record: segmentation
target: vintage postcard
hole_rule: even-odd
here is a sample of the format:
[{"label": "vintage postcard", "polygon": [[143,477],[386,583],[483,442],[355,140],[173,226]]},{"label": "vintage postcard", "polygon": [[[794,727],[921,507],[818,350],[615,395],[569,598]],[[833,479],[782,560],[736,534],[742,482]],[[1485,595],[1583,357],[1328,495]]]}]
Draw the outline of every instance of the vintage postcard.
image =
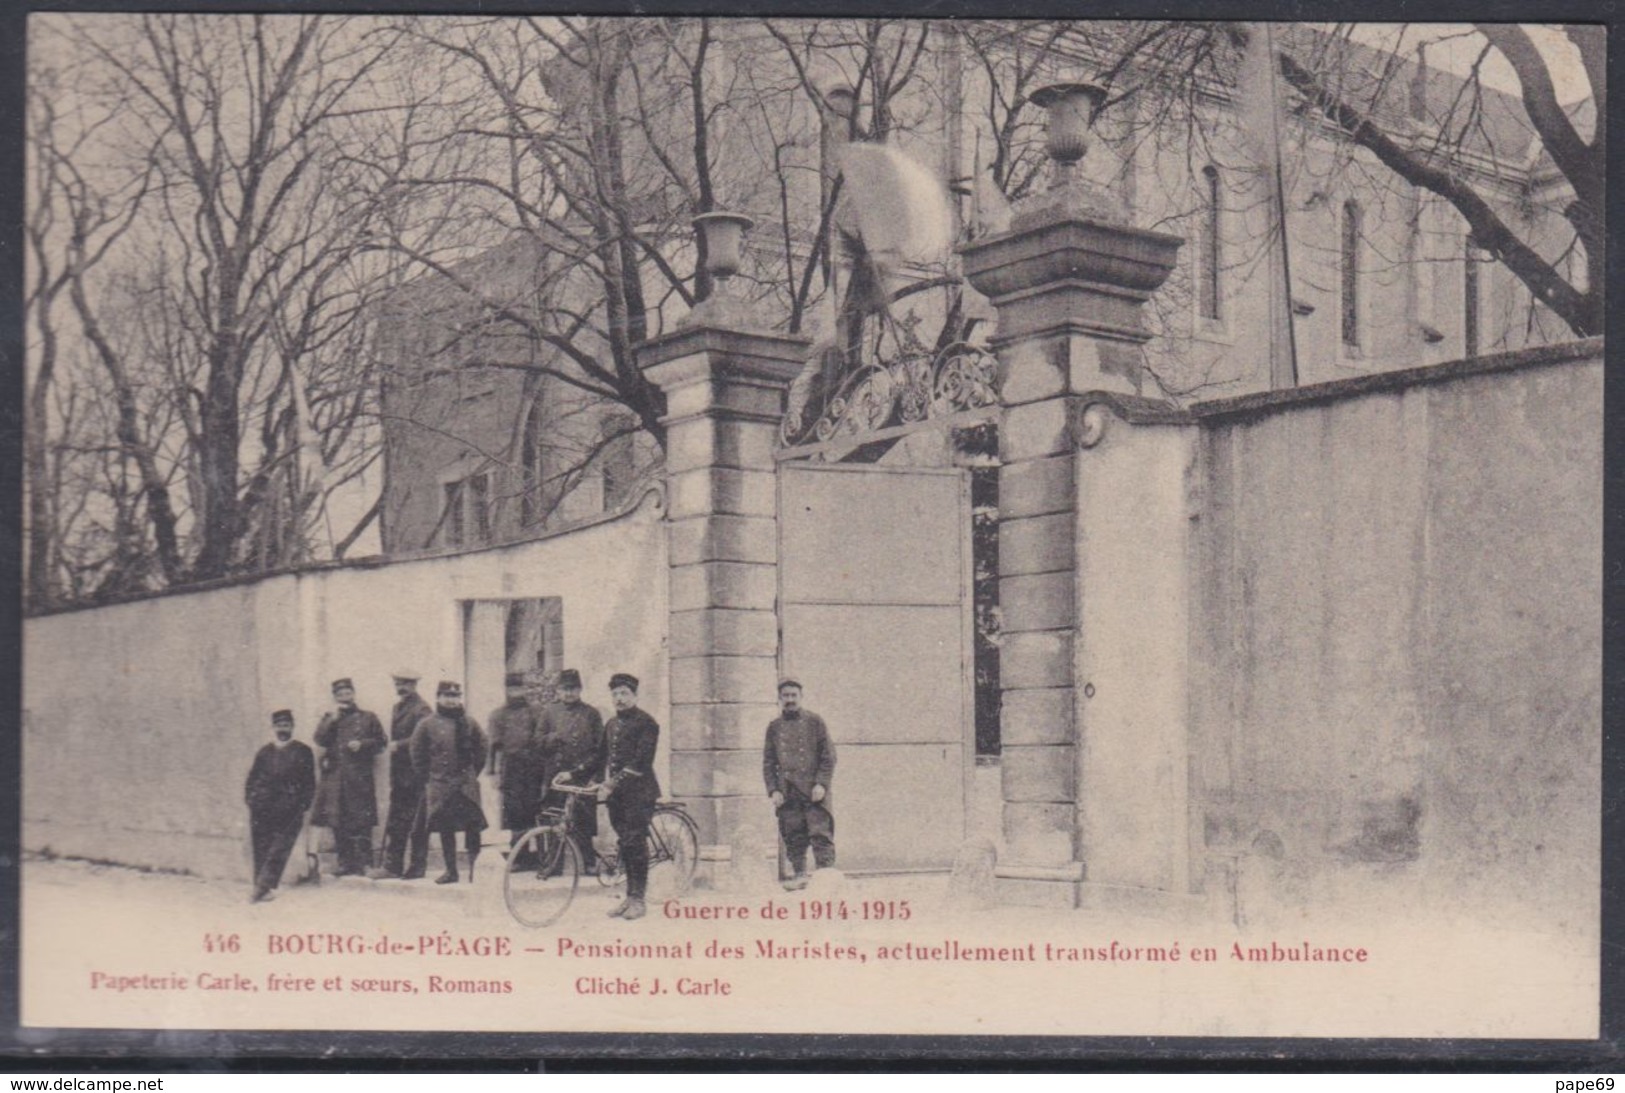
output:
[{"label": "vintage postcard", "polygon": [[28,19],[25,547],[20,1013],[25,1029],[1511,1038],[1585,1040],[1599,1036],[1605,29],[1596,25],[37,12]]}]

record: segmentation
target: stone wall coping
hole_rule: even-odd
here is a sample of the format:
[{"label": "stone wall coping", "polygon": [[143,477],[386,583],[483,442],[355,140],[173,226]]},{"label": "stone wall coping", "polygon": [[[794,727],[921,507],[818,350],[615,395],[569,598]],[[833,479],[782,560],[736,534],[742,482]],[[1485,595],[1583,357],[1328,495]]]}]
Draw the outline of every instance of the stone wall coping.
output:
[{"label": "stone wall coping", "polygon": [[1197,402],[1185,408],[1166,400],[1102,391],[1085,392],[1073,397],[1080,403],[1108,405],[1120,419],[1136,425],[1206,425],[1272,414],[1297,408],[1492,374],[1602,359],[1605,339],[1596,337],[1587,339],[1377,373],[1292,388],[1272,390]]},{"label": "stone wall coping", "polygon": [[1581,362],[1604,357],[1604,338],[1592,338],[1428,365],[1375,373],[1294,388],[1260,392],[1199,402],[1188,408],[1193,420],[1204,422],[1263,415],[1300,406],[1334,401],[1522,369]]},{"label": "stone wall coping", "polygon": [[24,618],[39,618],[252,585],[284,577],[295,577],[350,570],[369,570],[426,561],[500,552],[525,547],[628,518],[643,510],[652,497],[656,510],[663,512],[666,506],[665,487],[661,482],[648,482],[617,509],[504,541],[453,548],[442,548],[396,555],[376,554],[350,559],[328,560],[183,584],[146,592],[132,593],[90,602],[83,602],[27,611]]}]

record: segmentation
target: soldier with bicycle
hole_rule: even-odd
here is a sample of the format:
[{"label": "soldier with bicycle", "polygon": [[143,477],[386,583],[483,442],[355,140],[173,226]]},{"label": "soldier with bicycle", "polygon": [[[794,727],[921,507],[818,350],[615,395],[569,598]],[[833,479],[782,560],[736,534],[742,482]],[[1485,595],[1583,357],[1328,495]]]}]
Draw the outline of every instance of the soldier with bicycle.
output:
[{"label": "soldier with bicycle", "polygon": [[[582,678],[576,669],[564,669],[557,680],[558,701],[545,707],[541,715],[538,736],[546,772],[544,784],[550,787],[555,777],[565,774],[571,782],[583,782],[602,772],[605,764],[605,726],[598,709],[582,701]],[[564,807],[570,810],[570,826],[581,854],[584,871],[590,873],[597,871],[597,856],[593,841],[598,832],[596,803],[590,800],[550,788],[541,802],[542,809]]]},{"label": "soldier with bicycle", "polygon": [[599,791],[599,799],[607,803],[610,819],[617,835],[619,854],[627,879],[627,896],[608,916],[634,920],[646,915],[645,896],[649,866],[649,829],[661,792],[653,767],[660,729],[656,720],[637,706],[638,678],[624,672],[611,676],[610,687],[616,714],[606,726],[606,778]]}]

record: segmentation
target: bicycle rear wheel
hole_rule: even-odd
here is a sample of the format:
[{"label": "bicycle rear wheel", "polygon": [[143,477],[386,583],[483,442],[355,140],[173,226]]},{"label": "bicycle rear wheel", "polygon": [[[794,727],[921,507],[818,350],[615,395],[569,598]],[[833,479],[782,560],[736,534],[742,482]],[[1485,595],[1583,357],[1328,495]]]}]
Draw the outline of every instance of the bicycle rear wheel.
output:
[{"label": "bicycle rear wheel", "polygon": [[676,808],[657,808],[651,820],[649,836],[651,883],[658,884],[667,896],[681,896],[689,891],[697,867],[699,846],[697,825],[685,812]]},{"label": "bicycle rear wheel", "polygon": [[541,827],[527,832],[511,850],[504,876],[504,898],[511,916],[522,925],[533,928],[542,928],[553,924],[565,913],[574,897],[581,871],[579,851],[561,828]]}]

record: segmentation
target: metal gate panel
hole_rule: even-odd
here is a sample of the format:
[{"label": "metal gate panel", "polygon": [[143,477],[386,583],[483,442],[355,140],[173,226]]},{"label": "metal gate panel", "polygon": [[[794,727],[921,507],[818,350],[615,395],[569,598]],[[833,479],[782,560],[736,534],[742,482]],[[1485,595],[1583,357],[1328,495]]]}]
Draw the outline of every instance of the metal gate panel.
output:
[{"label": "metal gate panel", "polygon": [[839,753],[834,789],[838,860],[843,869],[862,871],[948,867],[964,838],[967,792],[974,752],[968,475],[956,470],[787,464],[780,466],[780,613],[782,670],[805,684],[807,705],[825,718]]},{"label": "metal gate panel", "polygon": [[969,523],[965,472],[953,471],[785,464],[781,469],[782,590],[786,602],[871,603],[959,605],[963,599],[963,567]]},{"label": "metal gate panel", "polygon": [[784,673],[801,681],[807,689],[807,699],[832,726],[837,722],[849,729],[851,738],[876,743],[962,743],[961,649],[962,622],[960,605],[938,606],[787,604],[783,608],[785,636]]}]

